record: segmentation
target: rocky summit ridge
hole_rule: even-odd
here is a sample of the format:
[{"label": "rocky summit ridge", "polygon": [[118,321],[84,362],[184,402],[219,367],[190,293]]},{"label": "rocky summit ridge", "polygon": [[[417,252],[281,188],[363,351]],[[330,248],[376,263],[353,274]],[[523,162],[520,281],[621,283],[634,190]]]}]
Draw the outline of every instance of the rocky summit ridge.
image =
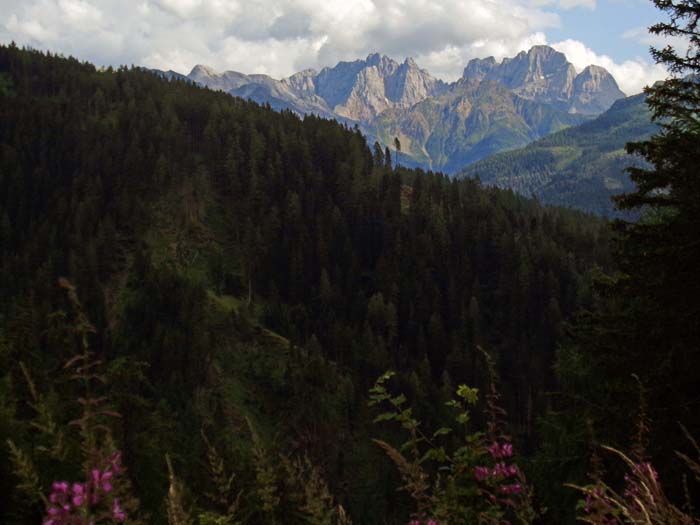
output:
[{"label": "rocky summit ridge", "polygon": [[505,58],[499,65],[493,57],[471,60],[464,71],[463,80],[478,82],[493,79],[524,98],[553,105],[559,109],[572,113],[591,115],[597,115],[605,111],[618,99],[625,97],[610,73],[600,66],[590,65],[579,74],[564,54],[548,46],[534,46],[527,52],[523,51],[513,58]]}]

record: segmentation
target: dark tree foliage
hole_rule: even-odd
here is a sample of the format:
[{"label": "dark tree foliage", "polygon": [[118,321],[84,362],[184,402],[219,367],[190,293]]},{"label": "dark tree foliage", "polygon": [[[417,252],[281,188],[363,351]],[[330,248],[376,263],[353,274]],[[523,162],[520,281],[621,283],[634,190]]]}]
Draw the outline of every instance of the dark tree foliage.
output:
[{"label": "dark tree foliage", "polygon": [[628,150],[642,156],[652,165],[650,169],[632,168],[630,172],[637,190],[618,199],[621,208],[640,208],[646,210],[646,217],[637,223],[618,224],[621,234],[618,257],[623,275],[618,285],[620,293],[634,298],[638,302],[633,323],[636,331],[644,334],[637,350],[642,356],[642,370],[648,378],[652,398],[656,406],[666,413],[657,417],[660,426],[684,423],[696,436],[700,428],[700,317],[700,178],[700,32],[698,27],[700,4],[696,1],[665,1],[655,1],[656,6],[669,16],[670,22],[654,25],[650,32],[672,37],[686,37],[689,43],[688,51],[680,52],[670,46],[651,50],[657,61],[666,65],[674,77],[647,90],[649,105],[663,130],[648,141],[630,144]]},{"label": "dark tree foliage", "polygon": [[[691,1],[656,1],[656,6],[670,16],[670,22],[657,24],[650,29],[652,33],[673,37],[686,37],[690,46],[684,55],[669,45],[662,49],[652,49],[652,55],[676,76],[647,90],[647,101],[662,130],[648,141],[630,144],[628,150],[645,158],[651,165],[651,169],[631,168],[630,173],[637,190],[618,198],[619,207],[627,209],[647,208],[648,219],[632,224],[620,224],[623,234],[621,252],[624,270],[629,276],[629,285],[658,305],[664,318],[660,325],[670,323],[665,336],[680,337],[683,347],[697,346],[700,335],[700,280],[696,271],[700,266],[700,238],[698,231],[700,212],[700,70],[700,32],[697,27],[700,14],[700,3]],[[672,353],[673,341],[669,340],[668,348]],[[672,327],[687,327],[679,331]]]},{"label": "dark tree foliage", "polygon": [[[535,420],[547,404],[545,392],[553,386],[552,364],[564,321],[592,299],[587,276],[594,266],[608,267],[607,228],[602,221],[571,211],[548,208],[505,191],[482,188],[473,180],[456,181],[439,174],[395,167],[388,150],[370,149],[359,131],[314,116],[298,117],[175,80],[169,81],[139,69],[97,70],[91,64],[12,47],[0,47],[0,389],[0,442],[9,437],[31,449],[33,412],[22,368],[30,371],[62,424],[70,417],[61,410],[70,394],[60,379],[60,366],[67,353],[62,336],[60,275],[70,278],[98,332],[91,345],[108,367],[107,393],[123,416],[114,432],[144,506],[158,523],[167,483],[164,455],[169,452],[178,474],[193,487],[206,487],[204,428],[238,473],[242,487],[252,486],[257,471],[247,421],[252,421],[274,453],[307,454],[323,468],[330,486],[357,523],[402,522],[406,503],[389,488],[390,470],[369,441],[371,418],[364,393],[384,370],[393,367],[423,420],[432,425],[444,416],[443,402],[458,382],[481,386],[487,381],[475,345],[482,345],[496,355],[507,408],[519,438],[529,447],[536,445]],[[1,459],[0,514],[4,523],[31,523],[38,511],[11,489],[11,467]],[[249,520],[265,520],[251,490],[242,501]],[[56,462],[42,463],[46,479],[63,474]],[[196,508],[206,507],[205,489],[191,497]],[[279,516],[290,516],[293,501],[281,499]]]},{"label": "dark tree foliage", "polygon": [[[627,145],[627,151],[641,156],[648,165],[628,169],[636,189],[617,198],[618,207],[642,213],[639,222],[616,221],[615,255],[619,271],[614,278],[600,279],[597,287],[601,295],[596,309],[583,313],[574,327],[572,343],[560,352],[557,366],[566,398],[559,414],[548,419],[550,456],[568,448],[572,458],[588,456],[591,443],[605,443],[650,454],[662,469],[661,475],[677,502],[684,502],[683,465],[673,452],[692,449],[681,424],[694,436],[700,435],[700,240],[700,34],[698,30],[700,3],[693,1],[653,1],[668,17],[669,21],[652,26],[651,33],[688,39],[689,47],[684,53],[671,47],[652,49],[652,55],[675,76],[646,89],[647,101],[660,130],[648,140]],[[580,476],[582,467],[573,458],[568,464],[570,480],[574,470]],[[568,444],[557,451],[556,441]]]},{"label": "dark tree foliage", "polygon": [[650,378],[653,399],[670,412],[662,419],[671,422],[674,418],[700,431],[700,420],[697,416],[700,405],[700,329],[700,220],[700,58],[699,3],[695,1],[655,1],[656,6],[669,16],[670,22],[654,25],[650,32],[667,36],[688,38],[689,46],[686,52],[680,52],[670,46],[651,50],[657,61],[666,65],[675,77],[647,89],[648,103],[663,130],[648,141],[630,144],[628,150],[642,156],[652,165],[650,169],[633,168],[629,172],[638,189],[619,198],[618,203],[623,208],[643,208],[646,213],[645,218],[637,223],[620,223],[619,262],[623,276],[618,285],[621,293],[635,298],[639,303],[634,322],[635,329],[644,332],[643,342],[637,350],[643,357],[644,371]]}]

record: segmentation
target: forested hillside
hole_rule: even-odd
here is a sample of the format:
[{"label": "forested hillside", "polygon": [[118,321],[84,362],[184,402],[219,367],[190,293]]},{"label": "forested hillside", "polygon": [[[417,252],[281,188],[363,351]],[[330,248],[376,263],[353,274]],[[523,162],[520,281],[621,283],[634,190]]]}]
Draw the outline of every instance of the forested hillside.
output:
[{"label": "forested hillside", "polygon": [[[474,181],[396,167],[388,151],[370,150],[358,130],[315,117],[300,117],[135,69],[101,70],[75,60],[12,47],[0,47],[0,447],[10,446],[0,456],[0,522],[11,524],[37,523],[44,511],[40,495],[48,493],[53,480],[76,479],[81,469],[80,426],[70,425],[91,402],[63,366],[85,342],[101,363],[94,397],[112,408],[104,417],[115,446],[121,451],[141,510],[132,514],[147,523],[165,523],[171,508],[164,503],[169,484],[166,453],[181,481],[189,510],[205,524],[208,511],[225,509],[206,467],[215,449],[219,474],[236,472],[228,487],[237,495],[236,517],[244,523],[307,523],[310,510],[292,464],[309,464],[356,524],[406,523],[410,507],[407,496],[396,492],[397,474],[371,437],[392,437],[388,429],[370,424],[378,413],[367,407],[367,390],[387,368],[398,371],[396,380],[426,425],[437,428],[448,415],[444,403],[460,383],[486,390],[489,378],[477,344],[495,358],[504,404],[517,445],[527,454],[540,442],[536,420],[550,402],[545,394],[554,384],[553,362],[565,319],[594,302],[589,280],[591,269],[610,267],[606,224],[581,213],[546,207],[508,191],[484,188]],[[76,302],[57,281],[67,277],[95,331],[89,329]],[[551,489],[547,475],[535,477],[539,493]],[[569,480],[584,483],[582,463]]]},{"label": "forested hillside", "polygon": [[644,93],[616,101],[611,108],[594,120],[551,134],[522,148],[493,155],[462,170],[457,177],[479,177],[482,183],[512,190],[527,196],[535,195],[545,204],[567,206],[608,217],[620,216],[611,197],[633,190],[634,186],[626,172],[626,168],[632,165],[642,166],[642,159],[625,153],[625,143],[647,139],[660,128],[651,121],[651,112],[646,103],[646,97]]}]

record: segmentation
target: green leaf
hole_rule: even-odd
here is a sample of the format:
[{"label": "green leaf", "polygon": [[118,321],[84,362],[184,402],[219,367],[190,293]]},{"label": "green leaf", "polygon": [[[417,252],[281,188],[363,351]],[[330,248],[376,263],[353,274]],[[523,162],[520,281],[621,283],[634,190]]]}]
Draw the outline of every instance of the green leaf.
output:
[{"label": "green leaf", "polygon": [[377,380],[377,384],[380,385],[384,383],[390,379],[395,375],[395,372],[391,371],[387,371]]},{"label": "green leaf", "polygon": [[463,384],[458,386],[457,392],[457,396],[463,399],[468,403],[472,405],[476,404],[478,400],[478,389],[469,387]]},{"label": "green leaf", "polygon": [[388,395],[373,395],[371,396],[370,397],[370,401],[368,402],[368,406],[372,407],[382,403],[384,401],[390,398],[390,396]]},{"label": "green leaf", "polygon": [[406,442],[400,447],[399,452],[403,453],[415,447],[418,443],[418,441],[414,439],[413,439]]},{"label": "green leaf", "polygon": [[456,420],[458,423],[466,425],[469,421],[469,414],[468,412],[464,412],[457,415]]},{"label": "green leaf", "polygon": [[447,427],[443,427],[438,429],[433,433],[433,438],[443,435],[445,435],[453,431],[452,430],[452,429]]},{"label": "green leaf", "polygon": [[374,418],[373,423],[379,423],[379,422],[395,420],[398,414],[394,413],[383,413]]},{"label": "green leaf", "polygon": [[399,406],[405,403],[406,401],[406,397],[402,394],[399,395],[392,399],[392,403],[395,405]]},{"label": "green leaf", "polygon": [[427,451],[420,460],[419,462],[422,463],[428,460],[433,460],[439,463],[444,463],[447,459],[447,455],[443,447],[433,448]]}]

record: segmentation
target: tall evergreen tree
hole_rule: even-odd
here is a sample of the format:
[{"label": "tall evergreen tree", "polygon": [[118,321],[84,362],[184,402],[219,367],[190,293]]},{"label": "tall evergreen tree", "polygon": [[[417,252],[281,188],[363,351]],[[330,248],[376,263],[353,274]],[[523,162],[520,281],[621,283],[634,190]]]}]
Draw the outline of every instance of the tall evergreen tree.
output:
[{"label": "tall evergreen tree", "polygon": [[637,339],[645,342],[638,349],[647,351],[642,360],[660,383],[661,397],[672,396],[665,400],[672,413],[686,422],[700,405],[700,276],[697,271],[700,266],[700,164],[700,32],[698,27],[700,4],[697,0],[654,0],[655,5],[669,16],[669,21],[654,25],[650,30],[653,34],[688,39],[688,49],[682,52],[669,45],[661,49],[651,49],[652,55],[674,75],[671,79],[647,89],[648,103],[662,130],[648,141],[628,145],[628,151],[642,156],[651,166],[647,168],[630,168],[631,179],[638,185],[636,191],[618,197],[618,204],[625,209],[641,208],[646,213],[638,223],[618,222],[621,238],[619,261],[623,276],[619,283],[621,294],[637,299],[636,317]]},{"label": "tall evergreen tree", "polygon": [[[628,168],[637,189],[616,199],[620,208],[640,211],[642,216],[637,222],[619,220],[615,222],[617,275],[598,279],[597,308],[582,313],[574,327],[572,342],[559,350],[556,368],[566,404],[547,419],[544,450],[555,450],[563,443],[567,443],[567,454],[589,454],[591,441],[629,449],[635,439],[635,426],[649,429],[648,453],[662,469],[660,473],[681,501],[683,490],[680,473],[684,467],[673,451],[689,451],[690,444],[679,427],[680,422],[695,436],[700,435],[700,288],[700,170],[700,34],[698,27],[700,4],[697,0],[654,0],[654,4],[667,15],[669,21],[654,25],[650,30],[654,34],[687,39],[688,49],[682,52],[670,46],[650,50],[656,60],[668,68],[673,77],[646,89],[647,101],[661,130],[647,141],[628,144],[628,152],[641,155],[647,166]],[[552,491],[569,479],[558,478],[564,471],[554,472],[545,464],[562,451],[546,457],[541,466],[555,482]],[[570,472],[585,472],[585,459],[580,465],[569,465]],[[644,399],[640,404],[640,388]]]}]

